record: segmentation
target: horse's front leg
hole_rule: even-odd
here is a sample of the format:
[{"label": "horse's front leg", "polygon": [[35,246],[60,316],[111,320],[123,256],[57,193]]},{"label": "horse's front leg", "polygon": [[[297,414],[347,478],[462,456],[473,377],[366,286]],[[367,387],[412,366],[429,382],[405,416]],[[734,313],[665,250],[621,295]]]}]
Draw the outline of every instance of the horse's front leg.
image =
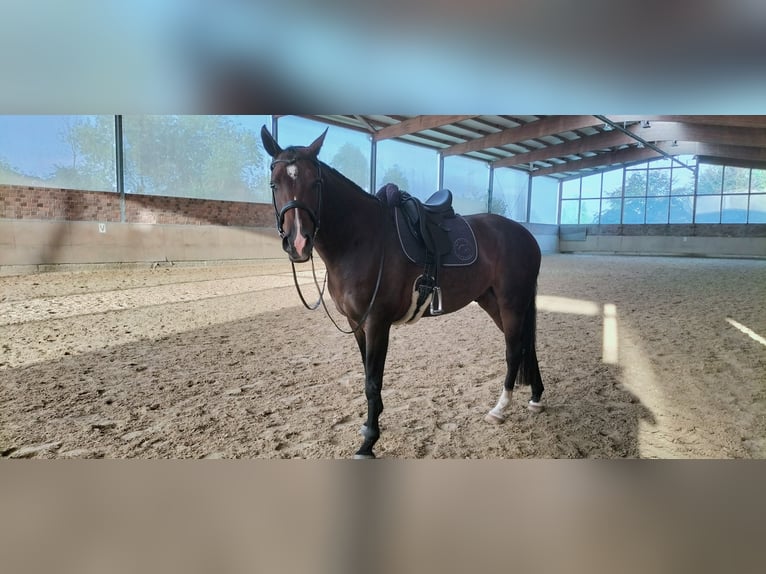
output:
[{"label": "horse's front leg", "polygon": [[362,427],[360,431],[365,440],[353,458],[359,459],[375,458],[373,447],[380,436],[379,417],[383,410],[383,404],[381,396],[383,374],[389,341],[390,324],[375,324],[368,320],[363,330],[356,333],[356,339],[363,357],[365,372],[365,394],[367,399],[368,413],[366,422]]}]

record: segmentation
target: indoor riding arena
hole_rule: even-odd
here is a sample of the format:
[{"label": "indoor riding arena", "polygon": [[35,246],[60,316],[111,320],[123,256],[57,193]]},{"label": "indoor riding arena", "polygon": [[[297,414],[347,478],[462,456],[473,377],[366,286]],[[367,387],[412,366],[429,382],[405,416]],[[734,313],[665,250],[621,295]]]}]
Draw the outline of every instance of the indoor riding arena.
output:
[{"label": "indoor riding arena", "polygon": [[364,368],[354,336],[338,330],[349,326],[325,290],[326,311],[304,307],[318,300],[326,270],[320,254],[292,268],[277,230],[270,185],[270,161],[258,133],[265,124],[282,146],[307,146],[328,129],[320,158],[371,195],[388,182],[424,201],[437,189],[450,188],[457,214],[496,213],[519,222],[533,234],[543,254],[537,286],[536,349],[544,388],[542,412],[529,411],[530,387],[517,385],[502,425],[484,420],[503,389],[506,366],[504,335],[479,305],[392,328],[383,380],[378,457],[389,459],[646,458],[677,459],[764,458],[766,443],[766,116],[445,116],[325,115],[321,116],[0,116],[0,455],[4,458],[154,458],[345,459],[354,456],[367,415]]}]

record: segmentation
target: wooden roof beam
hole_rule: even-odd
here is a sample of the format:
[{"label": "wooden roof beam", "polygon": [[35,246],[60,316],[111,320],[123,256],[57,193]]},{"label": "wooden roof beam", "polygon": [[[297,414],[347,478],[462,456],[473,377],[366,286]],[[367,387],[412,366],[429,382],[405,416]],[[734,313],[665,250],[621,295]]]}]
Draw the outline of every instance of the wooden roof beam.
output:
[{"label": "wooden roof beam", "polygon": [[[761,128],[700,124],[677,122],[654,121],[650,123],[650,127],[644,129],[638,125],[629,127],[628,130],[648,141],[661,141],[666,140],[689,141],[753,147],[766,147],[766,130]],[[614,121],[611,116],[607,116],[610,120]]]},{"label": "wooden roof beam", "polygon": [[[602,154],[595,157],[587,158],[545,168],[538,169],[531,172],[532,177],[557,173],[576,171],[588,168],[608,167],[614,164],[620,164],[644,161],[661,157],[660,153],[650,148],[630,148]],[[692,143],[679,143],[674,147],[671,142],[663,142],[656,145],[664,151],[677,155],[695,154],[697,147]]]},{"label": "wooden roof beam", "polygon": [[710,144],[706,143],[697,143],[694,155],[719,157],[719,158],[749,161],[756,163],[761,163],[766,162],[766,148],[764,148]]},{"label": "wooden roof beam", "polygon": [[735,127],[756,128],[766,128],[766,115],[657,115],[609,115],[606,117],[615,122],[629,122],[646,120],[652,122],[675,122],[684,123]]},{"label": "wooden roof beam", "polygon": [[458,155],[493,147],[522,142],[528,140],[600,124],[601,122],[592,116],[550,116],[516,127],[508,129],[479,138],[451,146],[442,151],[444,156]]},{"label": "wooden roof beam", "polygon": [[371,123],[367,121],[367,119],[360,115],[353,115],[353,117],[357,119],[360,123],[364,125],[371,134],[375,134],[377,130],[376,129]]},{"label": "wooden roof beam", "polygon": [[334,118],[317,115],[300,115],[299,117],[316,121],[321,123],[346,129],[362,133],[369,133],[368,128],[347,123]]},{"label": "wooden roof beam", "polygon": [[509,167],[515,165],[525,164],[536,161],[543,161],[550,158],[581,154],[586,152],[636,142],[633,138],[618,131],[614,130],[578,139],[516,155],[495,161],[493,167]]},{"label": "wooden roof beam", "polygon": [[[633,125],[628,130],[648,141],[681,141],[707,143],[713,145],[723,145],[760,148],[766,147],[766,131],[761,129],[705,125],[685,124],[674,122],[654,122],[648,129]],[[591,151],[636,142],[632,137],[615,130],[540,149],[498,160],[493,165],[497,167],[506,167],[570,155],[576,155]]]},{"label": "wooden roof beam", "polygon": [[475,115],[420,115],[380,129],[375,133],[373,137],[375,141],[379,141],[402,136],[426,130],[433,129],[446,125],[455,123],[476,117]]},{"label": "wooden roof beam", "polygon": [[[766,162],[766,149],[752,147],[690,142],[677,142],[676,147],[670,142],[660,142],[656,145],[665,152],[675,155],[692,155],[709,156],[746,162],[751,162],[756,168]],[[660,154],[649,148],[630,148],[600,155],[596,157],[573,161],[547,168],[540,168],[531,172],[532,176],[548,175],[587,168],[606,167],[613,164],[619,164],[630,163],[658,158]],[[497,161],[493,165],[497,165]]]},{"label": "wooden roof beam", "polygon": [[671,123],[657,122],[652,124],[651,128],[642,129],[640,133],[646,139],[653,139],[649,133],[656,125],[663,130],[663,126],[676,126],[675,131],[663,132],[663,137],[657,139],[662,139],[708,143],[723,145],[745,146],[752,147],[766,147],[766,130],[758,128],[706,125],[683,123]]}]

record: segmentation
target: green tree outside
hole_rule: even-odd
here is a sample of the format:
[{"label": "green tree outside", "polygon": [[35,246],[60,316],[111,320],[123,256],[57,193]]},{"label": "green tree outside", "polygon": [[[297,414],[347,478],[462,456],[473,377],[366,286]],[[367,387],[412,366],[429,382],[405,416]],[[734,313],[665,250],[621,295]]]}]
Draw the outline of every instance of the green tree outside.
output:
[{"label": "green tree outside", "polygon": [[593,223],[661,223],[674,222],[692,222],[692,203],[688,197],[669,196],[670,190],[670,170],[632,171],[625,179],[625,199],[621,201],[622,187],[617,187],[604,193],[601,212],[593,217]]},{"label": "green tree outside", "polygon": [[103,189],[107,191],[116,191],[114,120],[109,116],[97,116],[92,120],[82,119],[68,124],[60,134],[61,140],[68,144],[71,151],[71,161],[66,164],[57,164],[52,177],[59,186],[77,189]]},{"label": "green tree outside", "polygon": [[409,183],[407,178],[400,166],[398,164],[394,164],[386,170],[380,180],[380,184],[384,185],[388,183],[392,183],[398,186],[401,191],[409,191]]},{"label": "green tree outside", "polygon": [[332,166],[365,190],[369,191],[369,161],[358,147],[348,142],[339,149],[333,157],[331,163]]},{"label": "green tree outside", "polygon": [[135,118],[126,117],[124,121],[125,147],[125,188],[134,193],[248,201],[269,201],[268,176],[264,156],[256,134],[237,125],[228,118],[220,116],[143,116]]},{"label": "green tree outside", "polygon": [[[247,201],[269,201],[268,172],[257,134],[222,116],[126,116],[123,120],[124,131],[125,187],[130,193]],[[49,181],[57,187],[116,191],[114,120],[112,116],[98,116],[94,118],[82,118],[69,123],[58,135],[70,151],[68,161],[55,164],[53,173],[47,178],[33,178],[38,186]],[[16,171],[4,160],[0,160],[0,174],[6,182],[30,178]]]}]

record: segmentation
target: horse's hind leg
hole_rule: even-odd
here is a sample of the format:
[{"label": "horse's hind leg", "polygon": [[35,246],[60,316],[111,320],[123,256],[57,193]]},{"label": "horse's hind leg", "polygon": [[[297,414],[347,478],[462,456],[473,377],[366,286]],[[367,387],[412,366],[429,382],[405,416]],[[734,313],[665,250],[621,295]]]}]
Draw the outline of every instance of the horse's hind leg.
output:
[{"label": "horse's hind leg", "polygon": [[534,295],[524,316],[524,323],[522,329],[522,359],[520,367],[520,372],[522,379],[522,383],[531,385],[531,398],[528,404],[528,410],[535,412],[540,412],[544,409],[541,400],[544,389],[537,359],[536,352],[536,303]]},{"label": "horse's hind leg", "polygon": [[482,308],[490,315],[498,327],[504,334],[506,345],[506,358],[507,370],[502,392],[496,405],[485,417],[486,421],[495,424],[502,424],[508,418],[506,413],[511,403],[515,381],[522,360],[522,328],[522,323],[520,314],[507,309],[502,310],[494,291],[490,289],[481,297],[477,301]]},{"label": "horse's hind leg", "polygon": [[488,313],[503,332],[505,338],[507,371],[503,389],[496,405],[485,417],[488,422],[499,424],[507,419],[507,411],[511,403],[513,390],[518,376],[520,383],[531,385],[531,398],[528,404],[528,411],[539,412],[543,410],[541,399],[544,390],[535,350],[536,310],[534,295],[525,308],[499,299],[492,288],[476,301]]},{"label": "horse's hind leg", "polygon": [[535,348],[533,347],[528,351],[530,355],[529,357],[525,357],[525,361],[529,361],[528,376],[531,380],[529,381],[531,388],[531,398],[528,404],[528,410],[535,412],[541,412],[543,408],[541,399],[544,389],[537,359]]},{"label": "horse's hind leg", "polygon": [[502,392],[496,406],[489,412],[485,418],[488,422],[499,424],[505,421],[507,417],[507,411],[510,405],[517,376],[522,360],[521,328],[522,318],[518,313],[506,311],[501,314],[505,339],[506,349],[506,360],[507,370]]}]

